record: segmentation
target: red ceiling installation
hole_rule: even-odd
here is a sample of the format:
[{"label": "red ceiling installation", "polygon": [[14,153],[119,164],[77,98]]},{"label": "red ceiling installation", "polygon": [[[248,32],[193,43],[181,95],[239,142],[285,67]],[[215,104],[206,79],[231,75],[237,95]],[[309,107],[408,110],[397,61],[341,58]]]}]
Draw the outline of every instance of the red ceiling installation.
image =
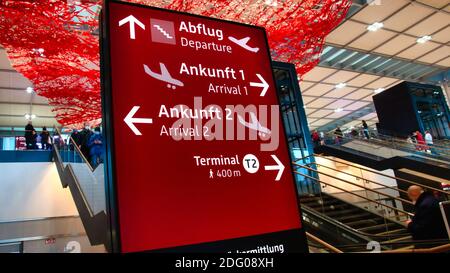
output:
[{"label": "red ceiling installation", "polygon": [[[0,44],[5,47],[13,67],[31,81],[37,94],[46,97],[54,108],[58,122],[64,125],[70,125],[101,119],[99,56],[98,29],[98,10],[101,0],[86,0],[82,1],[66,0],[0,0]],[[298,75],[303,75],[317,65],[324,43],[324,39],[344,18],[351,4],[351,0],[299,0],[295,1],[259,0],[242,1],[238,0],[161,0],[130,0],[128,1],[213,17],[262,26],[267,29],[273,59],[296,64]]]}]

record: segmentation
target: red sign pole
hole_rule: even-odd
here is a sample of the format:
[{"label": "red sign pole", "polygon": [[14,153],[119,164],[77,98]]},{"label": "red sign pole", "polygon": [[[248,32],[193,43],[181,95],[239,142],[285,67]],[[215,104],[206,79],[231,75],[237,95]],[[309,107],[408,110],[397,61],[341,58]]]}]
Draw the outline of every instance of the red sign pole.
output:
[{"label": "red sign pole", "polygon": [[276,92],[266,34],[263,28],[128,3],[107,0],[103,13],[102,40],[102,92],[108,157],[107,161],[108,195],[111,206],[112,230],[118,244],[113,250],[127,252],[155,250],[270,253],[275,252],[303,252],[307,248],[301,224],[296,190]]}]

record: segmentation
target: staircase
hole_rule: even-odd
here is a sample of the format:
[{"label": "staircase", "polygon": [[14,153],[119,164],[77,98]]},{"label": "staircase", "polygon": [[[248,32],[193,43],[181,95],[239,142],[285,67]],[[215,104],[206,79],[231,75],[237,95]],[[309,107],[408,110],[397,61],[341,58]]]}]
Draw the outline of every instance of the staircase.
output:
[{"label": "staircase", "polygon": [[[411,237],[405,226],[397,222],[389,220],[383,217],[324,193],[321,193],[320,195],[301,197],[300,200],[302,211],[309,212],[313,211],[343,226],[339,233],[349,233],[346,237],[358,235],[357,242],[350,240],[350,243],[345,240],[339,240],[339,236],[329,236],[333,242],[330,242],[336,247],[347,252],[350,251],[367,251],[367,243],[371,241],[376,241],[380,243],[384,249],[396,249],[400,248],[411,247]],[[317,226],[307,226],[306,230],[312,233],[311,229],[317,229]]]},{"label": "staircase", "polygon": [[108,249],[107,230],[107,221],[105,195],[103,173],[103,164],[100,164],[94,171],[79,149],[74,143],[73,139],[69,137],[68,145],[65,143],[61,134],[56,127],[54,139],[57,139],[53,145],[53,161],[55,162],[63,188],[69,188],[76,206],[81,220],[91,245],[105,245]]}]

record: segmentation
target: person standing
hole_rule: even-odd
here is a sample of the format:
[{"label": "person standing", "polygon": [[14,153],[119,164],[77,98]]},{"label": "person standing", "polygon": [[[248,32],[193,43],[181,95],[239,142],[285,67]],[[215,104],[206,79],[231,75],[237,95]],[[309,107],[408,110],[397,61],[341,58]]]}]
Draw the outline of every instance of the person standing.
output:
[{"label": "person standing", "polygon": [[416,131],[415,134],[417,142],[417,150],[421,151],[422,150],[426,150],[425,147],[426,149],[425,141],[423,135],[420,133],[422,132]]},{"label": "person standing", "polygon": [[320,145],[321,143],[321,145],[325,145],[325,136],[324,132],[321,131],[319,134],[321,141]]},{"label": "person standing", "polygon": [[48,150],[50,149],[50,145],[49,142],[50,136],[49,132],[48,132],[46,127],[44,125],[43,130],[41,133],[41,141],[42,149],[44,150]]},{"label": "person standing", "polygon": [[73,141],[73,142],[70,143],[69,147],[72,152],[74,149],[74,145],[77,145],[75,146],[80,147],[80,135],[77,129],[74,129],[71,135],[71,137]]},{"label": "person standing", "polygon": [[92,134],[92,132],[88,123],[85,123],[85,127],[84,128],[79,134],[79,147],[84,157],[85,157],[88,162],[91,162],[90,153],[88,143]]},{"label": "person standing", "polygon": [[37,139],[38,135],[35,129],[32,130],[31,143],[31,149],[35,150],[38,149],[37,143]]},{"label": "person standing", "polygon": [[31,119],[25,127],[25,136],[24,134],[26,141],[26,149],[33,149],[32,141],[33,139],[33,134],[34,128],[32,124],[32,123]]},{"label": "person standing", "polygon": [[430,132],[428,130],[426,131],[425,132],[425,142],[428,147],[429,147],[430,151],[432,154],[436,154],[433,148],[434,142],[433,143],[433,138]]},{"label": "person standing", "polygon": [[95,168],[103,161],[103,138],[100,131],[100,127],[96,127],[93,134],[90,137],[88,144],[90,150],[91,164],[92,167]]},{"label": "person standing", "polygon": [[363,120],[362,123],[364,136],[368,139],[370,139],[369,130],[368,126],[365,120]]},{"label": "person standing", "polygon": [[318,132],[316,131],[318,130],[314,130],[311,136],[313,141],[314,147],[314,148],[320,146],[321,140]]},{"label": "person standing", "polygon": [[338,145],[342,143],[343,137],[343,133],[341,129],[339,128],[341,127],[337,127],[337,128],[334,132],[336,143],[337,145],[338,143]]},{"label": "person standing", "polygon": [[408,187],[408,196],[414,204],[415,210],[414,217],[406,222],[408,230],[411,233],[414,240],[426,240],[447,239],[448,237],[442,215],[440,211],[439,202],[431,192],[425,192],[422,187],[415,185]]}]

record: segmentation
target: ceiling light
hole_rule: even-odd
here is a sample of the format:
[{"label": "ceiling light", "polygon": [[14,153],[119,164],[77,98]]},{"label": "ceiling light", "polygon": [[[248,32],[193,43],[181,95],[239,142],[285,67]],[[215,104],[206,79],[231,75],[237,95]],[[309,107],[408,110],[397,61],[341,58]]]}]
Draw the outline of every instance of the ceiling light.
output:
[{"label": "ceiling light", "polygon": [[338,90],[339,89],[343,88],[348,84],[345,83],[340,83],[335,86]]},{"label": "ceiling light", "polygon": [[418,43],[422,44],[432,39],[432,37],[428,35],[421,37],[417,39],[417,43]]},{"label": "ceiling light", "polygon": [[377,88],[379,89],[375,89],[374,92],[375,93],[377,94],[382,92],[386,90],[383,88]]},{"label": "ceiling light", "polygon": [[31,114],[25,114],[24,118],[25,116],[25,119],[29,120],[37,118],[36,117],[36,115],[34,114],[29,115]]},{"label": "ceiling light", "polygon": [[367,27],[367,30],[374,32],[380,29],[384,26],[384,24],[379,22],[376,22],[372,24]]},{"label": "ceiling light", "polygon": [[274,7],[277,7],[278,3],[277,4],[277,0],[266,0],[265,3],[266,5]]},{"label": "ceiling light", "polygon": [[336,113],[338,113],[343,111],[345,109],[341,108],[338,108],[333,111]]},{"label": "ceiling light", "polygon": [[33,88],[31,87],[27,87],[26,90],[27,93],[31,94],[33,92]]}]

